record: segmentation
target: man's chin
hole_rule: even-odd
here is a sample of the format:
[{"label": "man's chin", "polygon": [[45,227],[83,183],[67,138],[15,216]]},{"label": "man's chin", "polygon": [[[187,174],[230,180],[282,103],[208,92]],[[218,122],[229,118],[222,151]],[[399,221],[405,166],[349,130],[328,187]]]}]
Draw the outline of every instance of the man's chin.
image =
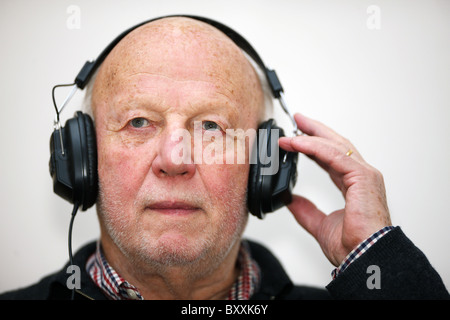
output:
[{"label": "man's chin", "polygon": [[210,243],[208,241],[200,239],[193,239],[177,233],[166,233],[158,238],[158,239],[144,249],[147,251],[147,258],[154,263],[164,266],[178,266],[180,267],[195,263],[202,260],[210,253],[211,249]]}]

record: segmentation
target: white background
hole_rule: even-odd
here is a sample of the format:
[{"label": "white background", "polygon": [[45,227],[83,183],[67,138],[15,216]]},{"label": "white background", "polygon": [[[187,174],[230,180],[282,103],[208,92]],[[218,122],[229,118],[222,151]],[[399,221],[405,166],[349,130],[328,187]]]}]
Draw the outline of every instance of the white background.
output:
[{"label": "white background", "polygon": [[[235,0],[219,1],[123,1],[33,1],[1,0],[0,5],[0,135],[1,139],[0,188],[1,219],[0,226],[0,292],[33,283],[46,274],[60,269],[67,260],[67,232],[72,206],[53,194],[48,168],[49,142],[54,114],[51,99],[51,87],[58,83],[70,83],[86,60],[95,58],[114,37],[127,28],[142,21],[165,14],[184,13],[203,15],[223,22],[238,31],[252,43],[267,64],[276,69],[285,89],[286,99],[291,109],[320,120],[351,140],[369,163],[384,173],[392,219],[426,255],[450,289],[449,229],[450,212],[448,203],[450,196],[450,1],[413,0],[393,1],[366,0],[254,1]],[[329,281],[332,268],[313,238],[298,225],[287,210],[283,209],[270,215],[263,221],[251,218],[246,235],[267,245],[280,259],[296,283],[324,287]],[[341,208],[345,202],[324,171],[305,157],[300,157],[299,180],[294,192],[307,196],[327,213]],[[98,236],[98,224],[94,208],[78,214],[74,229],[74,250]],[[66,11],[73,4],[80,9],[80,29],[70,29],[67,24],[72,15]],[[79,92],[62,117],[64,121],[78,109],[84,93]],[[371,29],[373,13],[366,10],[373,4],[380,10],[379,29]],[[290,126],[276,104],[278,122]]]}]

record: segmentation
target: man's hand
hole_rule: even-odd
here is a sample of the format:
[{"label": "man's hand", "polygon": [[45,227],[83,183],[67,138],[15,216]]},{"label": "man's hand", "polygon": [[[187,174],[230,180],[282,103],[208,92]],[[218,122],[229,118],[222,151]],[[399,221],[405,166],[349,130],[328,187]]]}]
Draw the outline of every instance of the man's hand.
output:
[{"label": "man's hand", "polygon": [[321,123],[296,113],[295,119],[299,129],[306,134],[292,138],[286,137],[279,138],[279,146],[287,151],[305,153],[327,172],[336,186],[340,189],[345,199],[345,207],[328,215],[319,210],[314,204],[304,197],[293,195],[293,201],[288,207],[298,222],[302,226],[317,240],[326,256],[333,265],[338,266],[352,249],[368,237],[382,228],[391,224],[386,198],[383,178],[380,172],[366,163],[356,149],[349,141]]}]

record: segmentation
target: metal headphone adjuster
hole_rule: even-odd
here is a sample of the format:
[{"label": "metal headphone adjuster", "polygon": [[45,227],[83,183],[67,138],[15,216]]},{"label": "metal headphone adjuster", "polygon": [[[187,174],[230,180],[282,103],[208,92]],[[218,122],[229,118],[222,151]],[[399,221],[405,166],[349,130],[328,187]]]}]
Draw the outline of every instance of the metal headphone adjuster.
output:
[{"label": "metal headphone adjuster", "polygon": [[[52,97],[55,110],[56,113],[54,121],[54,128],[55,130],[59,130],[59,134],[61,146],[61,154],[65,156],[65,151],[63,139],[62,134],[62,126],[60,120],[60,114],[72,98],[74,95],[77,89],[77,84],[73,83],[74,84],[63,84],[54,86],[52,90]],[[72,88],[70,92],[63,102],[61,107],[58,111],[58,109],[55,98],[55,89],[59,87],[65,87],[67,86],[72,86]]]}]

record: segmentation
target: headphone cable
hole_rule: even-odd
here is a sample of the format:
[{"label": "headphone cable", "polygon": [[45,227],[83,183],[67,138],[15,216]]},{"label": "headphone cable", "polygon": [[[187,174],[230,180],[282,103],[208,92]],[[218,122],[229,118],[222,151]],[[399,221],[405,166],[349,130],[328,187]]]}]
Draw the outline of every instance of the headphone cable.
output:
[{"label": "headphone cable", "polygon": [[[72,232],[74,220],[79,206],[78,202],[75,202],[71,216],[69,227],[68,237],[68,241],[69,261],[71,262],[69,262],[72,267],[73,263],[72,244]],[[75,285],[72,289],[71,301],[72,300],[74,300],[75,292]]]}]

